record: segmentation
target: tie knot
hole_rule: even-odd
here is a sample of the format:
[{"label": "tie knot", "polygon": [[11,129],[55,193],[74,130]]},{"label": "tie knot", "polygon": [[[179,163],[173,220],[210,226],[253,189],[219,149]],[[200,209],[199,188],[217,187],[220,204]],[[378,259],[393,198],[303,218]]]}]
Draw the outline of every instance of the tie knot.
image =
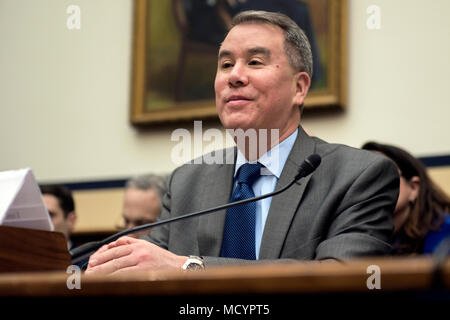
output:
[{"label": "tie knot", "polygon": [[259,163],[246,163],[240,167],[237,177],[237,178],[238,183],[244,183],[250,186],[252,186],[255,181],[260,177],[261,173],[261,169],[262,165]]}]

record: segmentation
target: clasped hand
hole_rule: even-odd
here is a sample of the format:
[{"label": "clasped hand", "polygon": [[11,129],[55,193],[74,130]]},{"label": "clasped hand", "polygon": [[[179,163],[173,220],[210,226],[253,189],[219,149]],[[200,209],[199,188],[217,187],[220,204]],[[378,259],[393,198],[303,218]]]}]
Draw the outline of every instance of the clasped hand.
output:
[{"label": "clasped hand", "polygon": [[178,256],[147,241],[124,236],[115,241],[103,246],[90,257],[86,274],[116,274],[125,272],[138,271],[176,270],[181,270],[183,264],[189,257]]}]

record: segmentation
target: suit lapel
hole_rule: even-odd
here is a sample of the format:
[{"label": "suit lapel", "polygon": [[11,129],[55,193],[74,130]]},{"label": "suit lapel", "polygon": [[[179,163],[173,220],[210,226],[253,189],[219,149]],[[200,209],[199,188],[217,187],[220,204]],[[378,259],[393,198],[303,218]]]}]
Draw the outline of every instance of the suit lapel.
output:
[{"label": "suit lapel", "polygon": [[[202,205],[202,209],[212,208],[229,202],[231,193],[234,173],[236,148],[229,148],[225,150],[226,163],[221,165],[208,165],[207,170],[211,170],[204,176],[209,180],[204,183],[203,195],[204,194]],[[221,248],[224,227],[226,214],[226,209],[221,211],[205,215],[200,217],[199,222],[197,235],[199,250],[200,254],[206,256],[219,256]],[[228,151],[235,150],[232,152]]]},{"label": "suit lapel", "polygon": [[[287,190],[280,194],[273,197],[272,200],[262,238],[259,259],[274,259],[279,258],[283,245],[291,224],[303,195],[303,193],[311,176],[301,179]],[[277,190],[291,182],[293,178],[298,172],[298,168],[305,158],[314,153],[315,147],[315,143],[303,130],[300,125],[297,138],[283,169],[279,180],[276,187]]]}]

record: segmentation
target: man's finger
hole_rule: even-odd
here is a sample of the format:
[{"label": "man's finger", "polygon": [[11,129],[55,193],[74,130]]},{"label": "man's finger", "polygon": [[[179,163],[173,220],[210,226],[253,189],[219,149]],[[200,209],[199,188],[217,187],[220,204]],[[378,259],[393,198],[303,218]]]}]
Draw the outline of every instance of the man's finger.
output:
[{"label": "man's finger", "polygon": [[89,266],[94,267],[105,263],[111,260],[116,259],[127,256],[132,252],[132,250],[131,246],[127,245],[122,245],[117,247],[109,248],[108,249],[102,252],[98,252],[94,255],[93,255],[89,261]]},{"label": "man's finger", "polygon": [[124,245],[128,245],[136,242],[140,240],[131,237],[125,236],[124,236],[115,241],[112,242],[107,245],[108,248],[112,248]]},{"label": "man's finger", "polygon": [[89,266],[87,267],[92,266],[91,262],[96,260],[97,255],[102,253],[108,250],[108,245],[104,245],[93,254],[89,257],[88,265]]},{"label": "man's finger", "polygon": [[127,270],[137,265],[138,261],[137,257],[129,256],[125,256],[115,259],[108,260],[107,262],[91,267],[86,270],[85,274],[89,275],[90,274],[111,274],[123,269]]},{"label": "man's finger", "polygon": [[134,266],[125,267],[117,270],[111,273],[111,275],[116,275],[123,274],[131,272],[140,271],[141,269],[136,265],[132,265]]}]

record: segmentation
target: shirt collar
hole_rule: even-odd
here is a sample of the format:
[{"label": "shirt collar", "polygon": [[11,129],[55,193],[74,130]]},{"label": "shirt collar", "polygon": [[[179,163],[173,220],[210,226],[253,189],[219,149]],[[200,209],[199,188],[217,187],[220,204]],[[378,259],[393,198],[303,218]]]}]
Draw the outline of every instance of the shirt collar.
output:
[{"label": "shirt collar", "polygon": [[[275,146],[258,159],[258,162],[262,164],[265,168],[265,175],[274,175],[279,179],[282,171],[292,148],[296,140],[298,133],[298,127],[294,132],[280,143]],[[234,175],[235,177],[240,167],[248,161],[238,148]]]}]

